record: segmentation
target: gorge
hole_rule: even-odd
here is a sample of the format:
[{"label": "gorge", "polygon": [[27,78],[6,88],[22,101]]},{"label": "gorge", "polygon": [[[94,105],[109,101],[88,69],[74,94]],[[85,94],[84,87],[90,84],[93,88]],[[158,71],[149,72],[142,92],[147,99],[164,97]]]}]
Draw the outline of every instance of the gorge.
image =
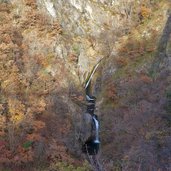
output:
[{"label": "gorge", "polygon": [[90,92],[96,97],[96,105],[95,112],[100,122],[99,136],[100,134],[100,150],[97,156],[99,164],[105,171],[160,171],[171,171],[171,137],[170,133],[171,127],[171,43],[170,39],[171,27],[171,4],[169,0],[86,0],[0,0],[0,152],[0,171],[66,171],[84,171],[99,170],[91,165],[81,150],[80,138],[85,139],[80,130],[83,125],[82,116],[87,107],[87,96],[88,86],[91,82]]}]

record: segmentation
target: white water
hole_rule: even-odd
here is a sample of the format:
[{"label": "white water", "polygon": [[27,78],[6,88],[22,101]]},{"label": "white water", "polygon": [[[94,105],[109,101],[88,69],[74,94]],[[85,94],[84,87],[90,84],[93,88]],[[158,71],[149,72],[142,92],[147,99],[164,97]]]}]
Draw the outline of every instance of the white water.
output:
[{"label": "white water", "polygon": [[93,100],[95,100],[89,97],[91,96],[86,95],[86,98],[88,101]]},{"label": "white water", "polygon": [[[94,143],[98,143],[96,144],[100,143],[99,138],[99,122],[94,115],[93,118],[92,116],[95,126],[95,136]],[[92,73],[91,74],[85,86],[85,88],[86,90],[89,85],[92,78],[100,63],[103,58],[102,59],[98,61],[98,62],[95,66]],[[89,102],[89,100],[94,100],[87,94],[86,93],[86,98]]]},{"label": "white water", "polygon": [[99,138],[99,123],[97,119],[96,119],[94,115],[93,118],[95,125],[95,131],[96,133],[94,143],[100,143]]},{"label": "white water", "polygon": [[87,88],[94,74],[100,63],[100,61],[99,61],[94,68],[94,69],[90,77],[85,86],[85,90]]}]

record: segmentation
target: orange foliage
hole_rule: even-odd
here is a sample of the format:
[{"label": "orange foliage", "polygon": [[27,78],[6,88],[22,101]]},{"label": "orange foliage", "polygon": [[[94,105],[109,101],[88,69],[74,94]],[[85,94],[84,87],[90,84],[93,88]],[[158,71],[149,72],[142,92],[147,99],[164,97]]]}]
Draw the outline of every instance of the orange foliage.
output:
[{"label": "orange foliage", "polygon": [[117,92],[114,84],[109,84],[107,87],[107,97],[111,100],[115,100],[117,97]]},{"label": "orange foliage", "polygon": [[26,138],[28,140],[34,141],[38,141],[42,139],[42,138],[39,133],[31,133],[33,134],[28,134]]},{"label": "orange foliage", "polygon": [[80,101],[80,102],[84,100],[84,97],[82,95],[72,94],[71,96],[72,100],[79,101]]},{"label": "orange foliage", "polygon": [[11,42],[11,38],[10,35],[6,34],[5,34],[3,35],[2,36],[2,40],[4,43],[9,44]]},{"label": "orange foliage", "polygon": [[33,127],[34,127],[36,131],[45,127],[45,122],[36,120],[36,121],[33,122]]},{"label": "orange foliage", "polygon": [[35,0],[25,0],[26,5],[31,7],[35,9],[37,8],[37,5]]},{"label": "orange foliage", "polygon": [[[47,128],[45,122],[41,121],[40,118],[41,114],[46,110],[47,103],[44,91],[49,92],[53,86],[59,87],[61,86],[52,84],[52,78],[47,71],[47,67],[56,62],[60,73],[64,72],[64,68],[61,60],[57,61],[53,54],[49,53],[50,54],[42,52],[42,54],[33,52],[33,56],[29,54],[30,50],[30,41],[27,42],[27,34],[25,41],[22,40],[25,35],[25,31],[28,32],[32,29],[34,29],[36,35],[39,35],[40,32],[47,37],[52,36],[54,40],[57,34],[62,32],[60,25],[57,21],[50,21],[47,15],[37,10],[36,0],[24,0],[26,7],[22,7],[27,9],[22,16],[15,18],[16,26],[14,28],[12,19],[14,18],[12,9],[9,8],[10,6],[0,3],[0,25],[1,23],[0,32],[0,57],[1,61],[0,66],[0,75],[2,103],[0,106],[0,117],[0,137],[5,141],[0,141],[0,163],[11,164],[21,164],[33,161],[34,149],[32,143],[28,148],[24,148],[23,142],[29,142],[34,143],[34,141],[38,142],[44,140],[50,143],[51,139],[50,135],[47,135],[48,139],[40,135],[43,131],[46,135]],[[65,145],[61,144],[59,145],[56,141],[53,145],[52,153],[55,148],[54,155],[63,156],[61,157],[67,159],[70,157],[66,153]],[[52,127],[54,131],[55,125],[58,129],[58,134],[67,134],[71,126],[69,121],[64,122],[61,118],[60,124],[56,126],[56,121]],[[42,42],[37,41],[44,46],[50,44],[49,41],[43,44],[44,38],[38,36],[36,37],[40,38]],[[83,100],[83,96],[78,96],[79,101]],[[11,124],[13,128],[8,129],[9,124]],[[59,75],[60,77],[64,77],[64,73]],[[4,108],[3,103],[7,104]],[[30,38],[32,42],[34,38]],[[60,79],[59,77],[55,79]]]},{"label": "orange foliage", "polygon": [[148,84],[152,82],[152,80],[149,76],[145,75],[141,75],[141,79],[144,83]]},{"label": "orange foliage", "polygon": [[0,111],[1,113],[4,109],[3,105],[1,103],[0,105]]},{"label": "orange foliage", "polygon": [[60,24],[59,25],[58,21],[53,21],[55,22],[51,23],[48,17],[48,16],[43,13],[39,12],[41,11],[33,10],[31,10],[26,12],[27,18],[22,18],[21,23],[21,28],[24,29],[33,28],[37,28],[39,32],[36,33],[40,36],[39,37],[45,36],[44,35],[45,33],[52,37],[56,36],[57,34],[61,34],[62,32],[62,30]]},{"label": "orange foliage", "polygon": [[57,33],[61,34],[62,33],[62,29],[58,22],[54,22],[52,25],[51,31],[52,29],[51,36],[56,36],[56,32]]},{"label": "orange foliage", "polygon": [[1,137],[5,135],[5,132],[1,130],[0,131],[0,135]]},{"label": "orange foliage", "polygon": [[157,49],[154,47],[150,48],[147,48],[146,51],[149,52],[153,52]]},{"label": "orange foliage", "polygon": [[0,6],[0,12],[5,12],[10,13],[10,7],[11,7],[10,3],[1,3]]},{"label": "orange foliage", "polygon": [[25,110],[25,106],[26,105],[22,104],[22,102],[16,99],[9,99],[8,103],[9,107],[9,112],[11,116],[11,121],[15,123],[19,123],[20,122],[24,119]]},{"label": "orange foliage", "polygon": [[73,160],[66,152],[67,150],[65,146],[64,145],[64,144],[59,143],[54,139],[52,139],[52,141],[49,146],[50,146],[49,148],[48,155],[48,159],[51,161],[60,161],[69,162],[73,162]]},{"label": "orange foliage", "polygon": [[14,163],[20,164],[23,163],[27,163],[29,161],[33,161],[33,154],[34,154],[31,148],[31,147],[27,149],[23,148],[24,147],[19,146],[17,150],[18,152],[18,154],[14,156]]},{"label": "orange foliage", "polygon": [[123,67],[127,65],[128,63],[128,59],[123,57],[117,57],[119,58],[115,58],[115,61],[118,67]]},{"label": "orange foliage", "polygon": [[149,18],[151,14],[151,9],[147,7],[143,6],[142,6],[140,11],[140,15],[144,18],[142,19]]},{"label": "orange foliage", "polygon": [[29,102],[31,106],[31,109],[32,113],[38,113],[36,114],[41,113],[44,111],[45,111],[46,103],[43,97],[36,97],[32,95],[30,95],[29,98]]},{"label": "orange foliage", "polygon": [[78,100],[81,101],[85,100],[84,99],[84,97],[80,95],[79,97],[78,95]]},{"label": "orange foliage", "polygon": [[16,150],[16,152],[14,155],[12,151],[8,150],[8,148],[6,148],[7,144],[6,142],[2,141],[0,141],[0,152],[1,150],[0,157],[0,164],[5,163],[5,164],[10,163],[19,164],[23,163],[27,163],[29,161],[33,161],[33,154],[34,154],[31,147],[27,148],[29,149],[24,149],[23,147],[19,146],[18,147]]},{"label": "orange foliage", "polygon": [[78,59],[78,56],[72,53],[71,55],[70,53],[68,57],[70,62],[72,62],[76,63]]}]

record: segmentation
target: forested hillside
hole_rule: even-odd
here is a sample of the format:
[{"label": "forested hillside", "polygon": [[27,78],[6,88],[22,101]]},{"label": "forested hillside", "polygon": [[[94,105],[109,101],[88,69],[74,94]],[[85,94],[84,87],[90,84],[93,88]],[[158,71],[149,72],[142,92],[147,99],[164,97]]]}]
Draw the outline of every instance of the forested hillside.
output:
[{"label": "forested hillside", "polygon": [[80,129],[83,125],[82,116],[86,109],[86,102],[84,86],[95,65],[100,62],[91,82],[91,93],[96,96],[96,113],[100,121],[100,151],[97,157],[100,164],[105,171],[171,171],[171,165],[171,57],[171,43],[170,39],[171,29],[171,4],[169,0],[89,0],[85,1],[81,0],[56,1],[50,0],[0,0],[0,171],[90,171],[94,169],[87,159],[86,155],[81,152]]}]

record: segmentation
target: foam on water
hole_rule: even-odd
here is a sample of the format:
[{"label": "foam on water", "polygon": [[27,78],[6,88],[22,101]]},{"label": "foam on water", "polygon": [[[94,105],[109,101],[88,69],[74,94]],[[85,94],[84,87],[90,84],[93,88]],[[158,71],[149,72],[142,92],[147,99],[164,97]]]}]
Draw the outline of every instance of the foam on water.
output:
[{"label": "foam on water", "polygon": [[96,131],[94,143],[100,143],[99,138],[99,123],[97,119],[95,117],[94,115],[93,118],[95,125],[95,133]]}]

